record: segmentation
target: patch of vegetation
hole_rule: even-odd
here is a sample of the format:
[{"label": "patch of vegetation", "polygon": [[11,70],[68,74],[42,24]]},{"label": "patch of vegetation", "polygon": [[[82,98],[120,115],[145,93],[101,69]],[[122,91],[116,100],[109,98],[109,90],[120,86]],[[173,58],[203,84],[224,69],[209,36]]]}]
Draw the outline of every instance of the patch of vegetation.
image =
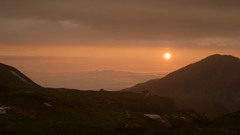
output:
[{"label": "patch of vegetation", "polygon": [[[0,87],[0,105],[12,108],[5,114],[0,116],[0,128],[1,134],[52,134],[50,135],[59,134],[111,134],[192,134],[211,133],[215,132],[224,133],[228,133],[236,130],[234,129],[240,124],[232,120],[238,118],[239,114],[234,114],[217,119],[213,122],[208,121],[208,120],[191,123],[185,121],[180,117],[193,114],[201,120],[201,116],[192,110],[177,110],[172,99],[155,96],[143,96],[142,94],[118,92],[113,92],[103,91],[99,92],[95,91],[84,91],[64,89],[38,88],[16,88]],[[172,128],[167,127],[161,120],[154,120],[145,116],[144,114],[157,114],[163,118],[167,119],[171,124]],[[227,120],[230,126],[226,129],[222,130],[218,128],[224,126],[221,122],[225,121]],[[179,115],[179,119],[175,117],[174,114]],[[194,121],[198,119],[190,118]]]}]

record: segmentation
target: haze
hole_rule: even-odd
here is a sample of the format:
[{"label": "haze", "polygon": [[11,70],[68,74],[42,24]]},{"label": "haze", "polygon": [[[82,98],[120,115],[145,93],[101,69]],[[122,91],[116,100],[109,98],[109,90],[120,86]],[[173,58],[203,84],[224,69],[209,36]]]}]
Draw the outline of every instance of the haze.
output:
[{"label": "haze", "polygon": [[[172,1],[164,0],[127,0],[129,1],[119,0],[90,0],[86,1],[80,0],[72,0],[64,1],[54,0],[50,1],[42,0],[26,0],[16,1],[2,0],[0,6],[0,62],[16,67],[18,69],[41,84],[47,76],[41,78],[37,77],[43,73],[56,73],[61,76],[66,72],[83,72],[97,70],[102,71],[109,70],[140,73],[159,73],[173,71],[196,61],[213,54],[225,54],[240,57],[240,42],[239,38],[240,34],[240,1],[232,0],[203,0],[199,1],[183,0]],[[168,61],[164,57],[164,53],[170,53],[171,57]],[[49,87],[58,85],[48,84]],[[143,81],[149,79],[147,76]]]}]

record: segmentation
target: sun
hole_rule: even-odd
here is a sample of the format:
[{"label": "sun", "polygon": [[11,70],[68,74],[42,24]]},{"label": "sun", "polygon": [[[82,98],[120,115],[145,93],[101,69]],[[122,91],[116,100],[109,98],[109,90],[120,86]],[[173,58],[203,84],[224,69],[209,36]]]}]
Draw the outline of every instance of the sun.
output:
[{"label": "sun", "polygon": [[172,56],[168,53],[167,53],[163,56],[167,59],[168,59]]}]

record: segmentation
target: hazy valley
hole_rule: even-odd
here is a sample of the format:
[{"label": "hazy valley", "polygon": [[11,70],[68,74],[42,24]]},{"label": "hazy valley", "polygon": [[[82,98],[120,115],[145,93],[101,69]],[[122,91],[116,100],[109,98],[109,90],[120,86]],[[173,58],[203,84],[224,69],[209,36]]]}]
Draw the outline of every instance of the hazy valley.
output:
[{"label": "hazy valley", "polygon": [[164,77],[164,76],[170,72],[166,72],[147,73],[127,72],[121,71],[107,70],[96,71],[71,72],[58,72],[54,73],[42,72],[32,72],[24,71],[22,72],[40,85],[45,87],[56,88],[68,88],[84,90],[98,90],[102,89],[114,91],[133,86],[138,83],[147,81],[151,79],[160,78]]},{"label": "hazy valley", "polygon": [[[120,91],[110,91],[102,90],[98,91],[70,89],[66,88],[45,88],[35,83],[29,78],[13,67],[2,64],[0,64],[0,126],[1,133],[6,134],[164,134],[168,135],[181,134],[240,134],[240,125],[239,121],[240,117],[239,109],[239,85],[238,80],[239,59],[231,56],[213,55],[202,60],[171,73],[160,79],[154,79]],[[78,78],[79,74],[75,74],[75,78],[68,80],[76,83],[89,74],[90,80],[95,81],[91,78],[97,78],[98,80],[117,77],[116,80],[121,80],[136,78],[143,81],[148,77],[156,77],[156,74],[139,74],[126,72],[106,71],[81,72],[82,76]],[[63,78],[63,81],[69,79],[62,76],[58,76],[54,81]],[[142,94],[142,90],[147,90],[147,93]],[[48,76],[43,74],[42,78]],[[69,73],[64,76],[70,76]],[[38,77],[41,74],[37,73]],[[163,75],[162,72],[159,76]]]},{"label": "hazy valley", "polygon": [[240,135],[240,20],[240,0],[49,0],[1,0],[0,5],[0,135]]}]

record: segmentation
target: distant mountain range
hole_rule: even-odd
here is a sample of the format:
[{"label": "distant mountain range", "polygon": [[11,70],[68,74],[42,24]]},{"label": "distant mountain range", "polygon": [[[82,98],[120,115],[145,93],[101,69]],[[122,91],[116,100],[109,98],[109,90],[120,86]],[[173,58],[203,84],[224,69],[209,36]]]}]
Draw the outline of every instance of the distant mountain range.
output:
[{"label": "distant mountain range", "polygon": [[123,89],[122,91],[135,92],[139,93],[143,90],[149,90],[151,94],[167,97],[189,98],[196,99],[206,99],[216,101],[222,103],[227,109],[231,111],[235,111],[240,109],[240,59],[229,55],[220,55],[216,54],[208,57],[197,62],[189,65],[171,73],[164,77],[160,79],[156,79],[148,81],[147,82],[138,84],[130,88]]},{"label": "distant mountain range", "polygon": [[[220,115],[235,111],[240,110],[240,59],[232,56],[222,55],[212,55],[198,62],[189,65],[169,74],[161,79],[156,79],[148,81],[144,83],[137,84],[136,86],[121,90],[123,91],[140,93],[144,90],[149,90],[151,95],[158,95],[162,97],[170,97],[174,100],[175,104],[178,109],[192,109],[200,113],[204,113],[210,118],[214,118]],[[123,80],[130,77],[134,78],[141,77],[143,79],[147,77],[158,77],[151,74],[139,74],[127,72],[120,72],[109,70],[107,71],[100,71],[84,72],[80,78],[86,78],[90,81],[85,82],[81,82],[78,74],[75,74],[75,78],[60,76],[56,78],[66,80],[68,78],[72,85],[80,83],[93,84],[89,82],[97,81],[100,87],[103,82],[104,75],[109,77],[116,78],[116,76],[120,76],[120,79]],[[16,69],[8,65],[0,64],[0,86],[15,87],[41,87],[26,76]],[[56,79],[56,83],[63,83]],[[69,76],[69,72],[65,74]],[[95,79],[93,79],[93,75],[95,75]],[[107,84],[103,84],[103,86],[107,86]],[[105,81],[110,80],[105,78]],[[111,81],[108,83],[113,84]],[[65,87],[71,87],[70,85]]]},{"label": "distant mountain range", "polygon": [[112,91],[116,91],[127,87],[133,86],[138,83],[147,81],[148,80],[152,79],[161,78],[170,72],[159,72],[147,73],[129,72],[110,70],[94,70],[96,71],[66,72],[55,72],[51,73],[47,72],[38,72],[22,71],[23,73],[42,86],[46,87],[55,88],[70,88],[84,90],[97,90],[103,89]]},{"label": "distant mountain range", "polygon": [[3,64],[0,63],[0,84],[1,86],[14,87],[40,87],[39,85],[34,82],[26,76],[16,69],[10,66]]}]

